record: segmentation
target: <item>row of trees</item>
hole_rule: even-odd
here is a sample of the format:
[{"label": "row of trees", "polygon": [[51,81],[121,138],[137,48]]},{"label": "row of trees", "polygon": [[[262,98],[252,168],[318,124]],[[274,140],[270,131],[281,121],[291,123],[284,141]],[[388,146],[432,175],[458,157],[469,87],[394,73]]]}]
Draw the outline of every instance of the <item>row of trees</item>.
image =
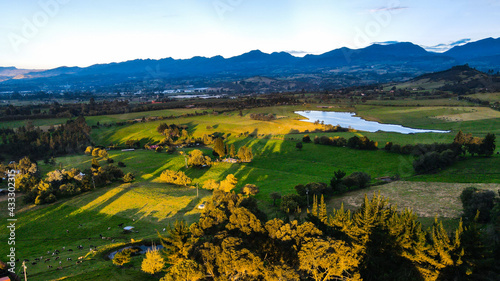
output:
[{"label": "row of trees", "polygon": [[[353,149],[368,150],[378,150],[378,143],[369,139],[368,137],[364,136],[361,137],[355,136],[352,137],[347,140],[345,138],[337,136],[334,137],[322,136],[321,137],[315,136],[314,141],[315,144],[329,145],[339,147],[348,147]],[[304,136],[303,140],[304,142],[304,138],[307,136]]]},{"label": "row of trees", "polygon": [[324,196],[327,199],[334,195],[337,195],[354,190],[361,189],[368,187],[371,177],[371,176],[363,172],[354,172],[347,176],[345,172],[341,170],[337,170],[334,175],[329,184],[318,182],[314,182],[304,185],[300,184],[295,187],[296,194],[288,194],[282,197],[271,193],[271,197],[275,203],[275,199],[281,199],[280,208],[283,211],[290,214],[295,213],[300,213],[301,208],[309,207],[309,198],[317,197],[318,199],[320,196],[322,201]]},{"label": "row of trees", "polygon": [[269,220],[261,217],[253,200],[233,193],[215,192],[213,198],[206,206],[198,222],[189,226],[182,222],[178,222],[169,228],[168,234],[160,237],[164,246],[163,259],[169,265],[164,280],[351,280],[479,280],[480,276],[487,276],[491,267],[484,267],[484,260],[493,258],[490,249],[481,246],[481,240],[476,239],[480,233],[474,228],[459,226],[453,235],[449,235],[438,220],[428,231],[423,230],[415,214],[407,210],[399,212],[380,196],[366,197],[360,208],[353,212],[339,209],[328,215],[324,202],[314,204],[305,221],[289,221],[276,218]]}]

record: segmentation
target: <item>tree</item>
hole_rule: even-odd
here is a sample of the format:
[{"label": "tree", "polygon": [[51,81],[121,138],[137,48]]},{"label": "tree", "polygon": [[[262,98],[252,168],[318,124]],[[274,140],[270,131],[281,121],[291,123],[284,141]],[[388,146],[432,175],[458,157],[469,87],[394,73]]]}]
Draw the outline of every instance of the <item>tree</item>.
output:
[{"label": "tree", "polygon": [[355,187],[360,188],[366,188],[371,179],[371,176],[366,173],[362,172],[355,172],[342,179],[343,184],[350,188]]},{"label": "tree", "polygon": [[98,155],[99,157],[104,158],[108,158],[108,154],[106,150],[102,149],[100,151],[99,149]]},{"label": "tree", "polygon": [[126,248],[119,252],[115,254],[115,255],[112,261],[112,263],[121,267],[125,264],[129,263],[131,260],[131,255],[137,251],[137,250],[130,248]]},{"label": "tree", "polygon": [[252,184],[246,184],[243,188],[243,194],[248,195],[255,195],[259,192],[259,188],[256,185]]},{"label": "tree", "polygon": [[87,154],[91,155],[93,151],[94,148],[92,146],[88,146],[85,151],[85,154]]},{"label": "tree", "polygon": [[308,135],[304,135],[302,139],[302,142],[306,143],[310,143],[311,141],[310,136]]},{"label": "tree", "polygon": [[284,196],[281,199],[280,209],[285,212],[291,214],[296,213],[299,207],[300,197],[300,196],[296,194],[288,194]]},{"label": "tree", "polygon": [[190,166],[202,167],[211,165],[211,158],[207,156],[204,156],[202,151],[200,150],[196,149],[190,152],[189,151],[188,164]]},{"label": "tree", "polygon": [[148,249],[148,250],[144,259],[141,265],[141,270],[152,275],[159,272],[163,269],[165,265],[165,261],[164,260],[161,256],[159,250],[155,247],[151,248],[153,249]]},{"label": "tree", "polygon": [[485,137],[480,145],[479,150],[479,154],[486,155],[484,156],[489,156],[493,155],[494,152],[496,147],[495,142],[495,135],[491,133],[488,133]]},{"label": "tree", "polygon": [[100,148],[94,148],[92,151],[92,156],[95,157],[99,157],[99,154],[101,150]]},{"label": "tree", "polygon": [[299,151],[300,150],[304,147],[303,146],[302,142],[298,142],[297,144],[296,142],[296,147]]},{"label": "tree", "polygon": [[203,185],[203,188],[207,190],[215,190],[219,189],[219,183],[212,179],[209,179],[205,181]]},{"label": "tree", "polygon": [[160,174],[160,179],[165,182],[181,186],[185,186],[190,185],[192,181],[185,173],[181,171],[176,171],[170,170],[166,169],[168,170],[163,171],[161,175]]},{"label": "tree", "polygon": [[129,183],[135,180],[135,175],[134,177],[133,173],[130,172],[128,173],[123,176],[123,180],[125,183]]},{"label": "tree", "polygon": [[273,206],[276,206],[276,200],[282,199],[281,198],[281,194],[277,192],[272,192],[270,195],[270,196],[273,201]]},{"label": "tree", "polygon": [[234,189],[237,183],[237,179],[233,174],[229,174],[226,178],[226,179],[220,182],[220,190],[222,190],[225,192],[229,192],[233,189]]},{"label": "tree", "polygon": [[229,153],[231,157],[232,158],[236,157],[236,152],[234,144],[231,144],[230,148],[229,152],[230,151]]},{"label": "tree", "polygon": [[237,154],[239,159],[243,162],[251,162],[252,158],[253,160],[253,156],[252,149],[250,148],[245,147],[247,146],[242,146],[238,151],[238,153]]},{"label": "tree", "polygon": [[220,159],[221,158],[225,156],[225,146],[222,138],[218,137],[215,141],[214,143],[214,147],[213,150],[216,157],[217,155]]}]

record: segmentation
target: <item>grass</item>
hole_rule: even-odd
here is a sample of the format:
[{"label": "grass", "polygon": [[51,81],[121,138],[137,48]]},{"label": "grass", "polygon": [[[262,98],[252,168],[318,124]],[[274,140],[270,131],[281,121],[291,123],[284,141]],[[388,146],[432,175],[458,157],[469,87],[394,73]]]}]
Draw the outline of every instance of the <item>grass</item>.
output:
[{"label": "grass", "polygon": [[[31,280],[53,280],[70,275],[70,280],[88,280],[88,276],[97,277],[102,280],[111,280],[117,276],[123,276],[119,280],[156,280],[138,270],[143,257],[135,257],[131,268],[118,269],[109,261],[89,255],[80,266],[74,263],[81,256],[89,254],[89,245],[104,247],[120,243],[130,243],[131,239],[149,241],[158,239],[156,229],[161,232],[163,227],[179,218],[191,223],[199,218],[199,210],[195,207],[210,195],[209,191],[200,190],[200,197],[196,197],[196,189],[174,187],[165,184],[143,183],[134,183],[100,189],[46,206],[25,206],[24,210],[18,210],[16,214],[16,258],[31,260],[28,264],[28,272]],[[117,225],[121,223],[134,226],[138,233],[123,234],[121,228]],[[63,270],[56,270],[58,263],[50,254],[56,249],[61,250],[60,254]],[[52,259],[48,263],[40,262],[36,265],[30,265],[34,258],[42,256]],[[0,237],[6,237],[6,229],[5,214],[2,214]],[[106,237],[110,237],[116,241],[102,240],[100,234]],[[0,202],[2,210],[6,209],[6,202]],[[76,245],[84,245],[84,250],[77,249]],[[66,261],[69,257],[73,261]],[[51,269],[46,267],[52,265]]]}]

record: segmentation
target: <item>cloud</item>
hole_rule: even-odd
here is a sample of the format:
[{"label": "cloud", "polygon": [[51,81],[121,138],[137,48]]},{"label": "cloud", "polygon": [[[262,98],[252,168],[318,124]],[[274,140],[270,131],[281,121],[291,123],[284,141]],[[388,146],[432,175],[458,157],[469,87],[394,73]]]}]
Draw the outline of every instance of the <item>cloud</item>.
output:
[{"label": "cloud", "polygon": [[290,54],[294,56],[304,56],[308,54],[311,54],[311,52],[304,51],[298,50],[290,50],[286,51],[283,51]]},{"label": "cloud", "polygon": [[432,46],[422,46],[424,49],[428,51],[440,53],[445,52],[452,48],[456,46],[460,46],[466,44],[472,40],[469,38],[465,38],[459,40],[447,43],[444,43]]},{"label": "cloud", "polygon": [[390,11],[388,12],[404,10],[409,8],[410,7],[402,6],[398,6],[396,7],[382,7],[368,10],[369,13],[373,13],[385,11]]},{"label": "cloud", "polygon": [[383,42],[373,42],[373,44],[384,45],[390,45],[400,43],[400,41],[385,41]]}]

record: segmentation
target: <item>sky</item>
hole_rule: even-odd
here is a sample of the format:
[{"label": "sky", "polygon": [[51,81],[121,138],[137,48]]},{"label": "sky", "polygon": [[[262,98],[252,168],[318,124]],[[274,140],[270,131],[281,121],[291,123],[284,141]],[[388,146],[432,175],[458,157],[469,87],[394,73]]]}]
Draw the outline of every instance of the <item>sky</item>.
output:
[{"label": "sky", "polygon": [[134,0],[26,0],[20,1],[0,0],[0,66],[12,66],[31,69],[47,69],[62,66],[77,66],[84,67],[99,63],[119,62],[136,59],[157,59],[169,57],[183,59],[199,56],[211,57],[221,55],[227,58],[258,49],[267,53],[285,51],[297,56],[308,54],[318,54],[342,47],[362,48],[377,42],[412,42],[436,51],[443,51],[453,44],[461,44],[490,37],[500,38],[500,0],[421,0],[417,1],[401,0],[308,0]]}]

